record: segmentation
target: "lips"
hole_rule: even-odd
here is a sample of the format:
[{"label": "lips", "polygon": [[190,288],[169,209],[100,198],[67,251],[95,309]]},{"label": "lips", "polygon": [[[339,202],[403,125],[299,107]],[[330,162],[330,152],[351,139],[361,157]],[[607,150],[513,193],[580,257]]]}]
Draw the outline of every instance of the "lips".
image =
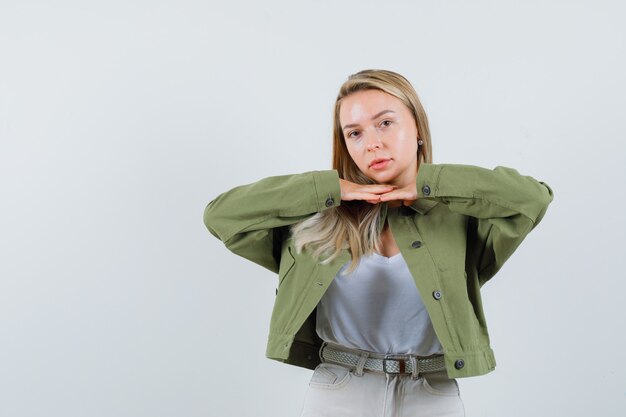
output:
[{"label": "lips", "polygon": [[370,167],[378,163],[390,160],[390,158],[377,158],[370,163]]}]

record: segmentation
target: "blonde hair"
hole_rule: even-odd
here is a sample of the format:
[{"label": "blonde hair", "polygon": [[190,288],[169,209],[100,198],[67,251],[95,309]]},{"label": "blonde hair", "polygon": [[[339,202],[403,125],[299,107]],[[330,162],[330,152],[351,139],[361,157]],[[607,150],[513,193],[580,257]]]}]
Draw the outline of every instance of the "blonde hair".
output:
[{"label": "blonde hair", "polygon": [[[380,222],[381,205],[359,200],[353,201],[342,201],[340,205],[316,214],[299,223],[290,226],[296,252],[311,248],[313,257],[317,260],[324,256],[323,264],[330,262],[340,254],[342,249],[348,248],[352,256],[352,262],[345,274],[352,272],[357,266],[361,256],[380,250],[380,236],[382,229]],[[408,80],[399,74],[386,70],[364,70],[350,76],[341,86],[335,103],[333,129],[333,147],[332,168],[338,171],[339,178],[360,184],[376,184],[373,180],[364,175],[354,162],[348,152],[339,118],[340,107],[344,98],[354,93],[365,90],[379,90],[395,97],[404,103],[411,112],[416,123],[418,135],[416,141],[420,138],[424,143],[418,147],[418,167],[421,162],[432,163],[432,153],[430,133],[426,114],[414,89]]]}]

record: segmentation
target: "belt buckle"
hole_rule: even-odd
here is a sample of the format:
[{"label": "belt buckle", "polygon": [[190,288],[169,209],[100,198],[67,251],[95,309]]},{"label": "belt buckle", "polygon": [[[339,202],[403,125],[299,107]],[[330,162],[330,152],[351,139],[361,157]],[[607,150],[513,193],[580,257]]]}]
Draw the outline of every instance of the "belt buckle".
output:
[{"label": "belt buckle", "polygon": [[[383,366],[383,372],[387,373],[388,374],[403,374],[407,373],[406,370],[407,366],[406,365],[407,360],[402,358],[396,357],[392,355],[388,355],[382,360]],[[387,370],[387,362],[388,360],[392,360],[398,362],[398,368],[399,368],[398,372],[391,371]]]}]

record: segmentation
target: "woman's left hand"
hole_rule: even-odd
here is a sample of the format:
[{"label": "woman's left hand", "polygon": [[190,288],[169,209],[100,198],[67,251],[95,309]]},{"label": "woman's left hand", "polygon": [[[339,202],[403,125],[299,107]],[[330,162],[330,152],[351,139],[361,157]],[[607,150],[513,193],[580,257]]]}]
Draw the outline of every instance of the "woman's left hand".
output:
[{"label": "woman's left hand", "polygon": [[415,182],[406,186],[402,188],[398,188],[389,192],[380,195],[380,202],[392,201],[395,200],[401,200],[403,205],[408,206],[412,204],[418,198],[417,191],[417,187]]}]

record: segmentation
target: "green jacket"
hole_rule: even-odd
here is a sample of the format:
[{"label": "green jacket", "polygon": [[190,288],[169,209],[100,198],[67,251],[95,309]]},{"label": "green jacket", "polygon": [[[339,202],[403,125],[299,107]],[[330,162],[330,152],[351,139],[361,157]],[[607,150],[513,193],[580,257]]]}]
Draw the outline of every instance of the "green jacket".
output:
[{"label": "green jacket", "polygon": [[[547,184],[519,174],[516,170],[499,166],[492,170],[469,165],[421,163],[416,179],[418,198],[412,206],[390,208],[383,202],[381,224],[387,219],[396,242],[421,294],[444,352],[448,376],[454,378],[480,375],[494,370],[496,361],[490,347],[486,320],[483,312],[480,289],[502,266],[532,229],[540,222],[553,198],[553,192]],[[208,203],[204,212],[204,222],[209,231],[224,243],[229,250],[278,274],[278,287],[270,325],[266,357],[294,365],[314,369],[320,361],[318,351],[322,342],[315,332],[316,306],[343,264],[352,258],[346,248],[337,259],[326,265],[316,262],[306,250],[297,255],[289,235],[289,226],[314,214],[342,204],[337,170],[323,170],[290,175],[268,177],[247,185],[239,186],[221,194]]]}]

